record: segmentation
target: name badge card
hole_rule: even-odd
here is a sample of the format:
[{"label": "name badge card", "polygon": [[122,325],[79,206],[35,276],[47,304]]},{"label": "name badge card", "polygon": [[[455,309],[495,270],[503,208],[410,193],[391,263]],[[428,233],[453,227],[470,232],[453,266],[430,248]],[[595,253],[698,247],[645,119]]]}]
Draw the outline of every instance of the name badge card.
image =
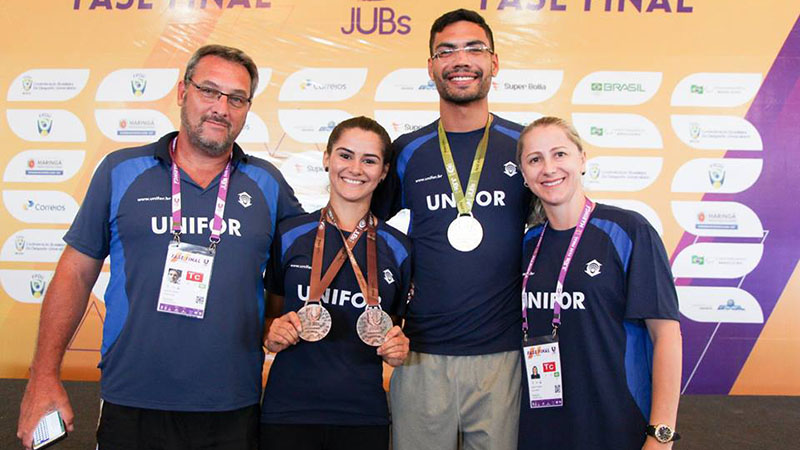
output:
[{"label": "name badge card", "polygon": [[523,353],[525,361],[527,383],[530,401],[530,408],[536,408],[559,407],[563,405],[562,388],[562,373],[558,340],[549,335],[536,337],[531,340],[529,345],[523,346]]},{"label": "name badge card", "polygon": [[157,306],[157,311],[200,319],[204,317],[215,252],[211,248],[185,243],[179,243],[173,242],[168,249]]}]

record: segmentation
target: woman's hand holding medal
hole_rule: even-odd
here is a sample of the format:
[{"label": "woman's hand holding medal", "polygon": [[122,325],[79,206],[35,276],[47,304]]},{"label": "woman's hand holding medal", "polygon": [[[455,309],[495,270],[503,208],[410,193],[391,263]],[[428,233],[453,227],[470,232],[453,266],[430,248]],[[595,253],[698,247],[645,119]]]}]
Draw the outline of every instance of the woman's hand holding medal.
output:
[{"label": "woman's hand holding medal", "polygon": [[409,353],[409,340],[405,335],[399,326],[395,326],[385,335],[385,341],[377,350],[377,354],[381,356],[386,363],[393,367],[396,367],[402,365]]},{"label": "woman's hand holding medal", "polygon": [[272,320],[265,342],[266,349],[272,352],[277,353],[299,342],[302,329],[300,319],[296,312],[292,311]]}]

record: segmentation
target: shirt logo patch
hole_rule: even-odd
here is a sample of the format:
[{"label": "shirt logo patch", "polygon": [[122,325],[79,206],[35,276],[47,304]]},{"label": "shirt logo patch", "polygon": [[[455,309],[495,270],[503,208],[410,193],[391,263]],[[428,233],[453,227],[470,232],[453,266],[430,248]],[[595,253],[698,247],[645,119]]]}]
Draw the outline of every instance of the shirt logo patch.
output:
[{"label": "shirt logo patch", "polygon": [[514,162],[509,161],[508,162],[504,164],[504,172],[507,176],[512,177],[517,174],[517,166]]},{"label": "shirt logo patch", "polygon": [[387,284],[391,284],[396,280],[394,280],[392,272],[388,269],[385,269],[383,272],[384,278],[387,283]]},{"label": "shirt logo patch", "polygon": [[585,273],[591,277],[595,277],[601,273],[601,268],[602,264],[595,259],[594,259],[586,264]]},{"label": "shirt logo patch", "polygon": [[238,194],[238,202],[245,208],[247,208],[251,206],[251,196],[246,192],[242,192]]}]

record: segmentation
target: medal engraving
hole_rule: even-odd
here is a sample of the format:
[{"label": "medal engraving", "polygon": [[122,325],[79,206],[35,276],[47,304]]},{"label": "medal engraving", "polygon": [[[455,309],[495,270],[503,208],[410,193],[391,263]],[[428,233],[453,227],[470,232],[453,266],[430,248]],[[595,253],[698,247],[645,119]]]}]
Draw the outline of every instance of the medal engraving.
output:
[{"label": "medal engraving", "polygon": [[299,336],[304,340],[310,342],[315,342],[324,338],[329,332],[331,327],[332,321],[330,314],[320,303],[310,303],[302,307],[297,313],[300,319],[302,328]]},{"label": "medal engraving", "polygon": [[357,321],[356,327],[358,335],[363,342],[370,346],[377,347],[383,344],[386,335],[391,329],[393,325],[391,317],[378,306],[371,307],[369,305],[359,317]]},{"label": "medal engraving", "polygon": [[483,230],[481,224],[471,215],[459,215],[448,227],[447,234],[448,240],[452,247],[461,252],[470,252],[479,246],[483,237]]}]

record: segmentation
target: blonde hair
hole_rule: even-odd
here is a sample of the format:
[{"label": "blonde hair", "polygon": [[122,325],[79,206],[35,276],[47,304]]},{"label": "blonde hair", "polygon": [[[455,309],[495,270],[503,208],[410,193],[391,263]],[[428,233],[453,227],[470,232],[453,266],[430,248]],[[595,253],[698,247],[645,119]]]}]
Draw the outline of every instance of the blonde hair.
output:
[{"label": "blonde hair", "polygon": [[[522,131],[517,142],[516,157],[516,161],[521,171],[521,159],[523,148],[523,137],[535,129],[550,126],[555,126],[561,129],[569,140],[575,145],[582,154],[583,147],[581,138],[573,126],[566,120],[558,117],[550,116],[544,116],[527,125]],[[531,228],[546,221],[546,217],[544,209],[540,199],[534,196],[531,201],[530,207],[531,211],[526,221],[526,231]]]}]

